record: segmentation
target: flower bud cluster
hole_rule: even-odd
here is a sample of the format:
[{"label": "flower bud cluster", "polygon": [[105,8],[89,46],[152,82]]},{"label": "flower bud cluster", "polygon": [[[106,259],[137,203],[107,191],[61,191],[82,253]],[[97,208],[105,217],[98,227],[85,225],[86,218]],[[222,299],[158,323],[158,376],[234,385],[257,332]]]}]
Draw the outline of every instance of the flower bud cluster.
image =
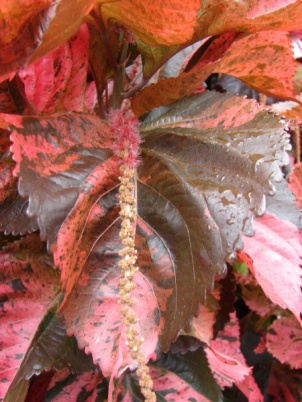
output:
[{"label": "flower bud cluster", "polygon": [[120,260],[118,266],[122,272],[122,276],[119,283],[119,290],[120,297],[119,301],[122,305],[121,311],[126,331],[126,344],[131,358],[137,362],[137,374],[141,391],[147,402],[156,402],[156,398],[155,394],[152,390],[153,384],[148,368],[145,362],[145,357],[141,350],[141,346],[144,340],[140,335],[139,328],[139,320],[133,308],[135,304],[132,293],[135,288],[134,278],[135,274],[139,269],[137,265],[137,251],[135,247],[136,220],[137,216],[134,181],[135,169],[138,163],[138,148],[140,141],[138,130],[138,123],[133,118],[126,115],[121,111],[113,111],[109,116],[109,123],[116,135],[116,142],[114,143],[113,150],[119,161],[120,169],[120,173],[119,202],[120,206],[121,228],[119,234],[123,248],[119,251]]}]

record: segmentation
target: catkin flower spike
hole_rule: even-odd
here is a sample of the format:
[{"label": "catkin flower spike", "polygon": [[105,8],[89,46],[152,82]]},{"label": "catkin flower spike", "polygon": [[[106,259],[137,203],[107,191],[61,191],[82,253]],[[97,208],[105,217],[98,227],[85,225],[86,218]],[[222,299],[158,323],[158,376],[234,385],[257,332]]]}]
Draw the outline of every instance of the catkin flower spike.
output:
[{"label": "catkin flower spike", "polygon": [[119,234],[123,247],[119,252],[120,260],[118,265],[121,270],[123,275],[119,282],[120,296],[120,302],[123,306],[121,310],[126,331],[126,343],[131,358],[137,362],[137,374],[141,391],[144,397],[146,402],[156,402],[156,396],[153,390],[153,383],[147,366],[145,362],[145,357],[141,350],[141,346],[144,340],[140,335],[138,326],[139,320],[133,309],[135,303],[132,296],[132,292],[135,287],[134,278],[135,274],[139,269],[136,264],[137,260],[137,251],[135,247],[136,218],[137,214],[134,179],[138,162],[140,138],[138,130],[138,123],[136,119],[130,115],[130,112],[124,112],[120,110],[115,110],[110,113],[108,118],[110,126],[114,131],[116,140],[112,149],[118,158],[120,171],[119,203],[120,205],[121,229]]}]

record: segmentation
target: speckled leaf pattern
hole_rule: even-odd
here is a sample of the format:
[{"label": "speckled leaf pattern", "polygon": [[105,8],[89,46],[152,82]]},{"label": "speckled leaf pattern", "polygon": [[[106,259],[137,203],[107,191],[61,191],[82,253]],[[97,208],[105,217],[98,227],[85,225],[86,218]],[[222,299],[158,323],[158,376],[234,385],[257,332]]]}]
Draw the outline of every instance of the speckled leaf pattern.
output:
[{"label": "speckled leaf pattern", "polygon": [[267,213],[264,217],[255,221],[256,232],[254,238],[245,238],[245,252],[253,259],[253,272],[258,283],[262,288],[267,297],[274,303],[284,308],[288,308],[302,324],[301,315],[302,298],[301,289],[302,282],[301,275],[301,234],[298,228],[289,222],[280,220],[272,215]]},{"label": "speckled leaf pattern", "polygon": [[89,42],[89,34],[88,29],[84,23],[76,35],[53,52],[48,54],[43,58],[21,70],[19,74],[25,86],[26,98],[31,104],[36,114],[49,114],[66,110],[81,112],[85,111],[85,103],[87,84],[88,52]]},{"label": "speckled leaf pattern", "polygon": [[[287,140],[278,118],[261,111],[253,101],[210,93],[189,98],[172,106],[159,117],[151,117],[142,128],[144,147],[142,153],[144,162],[139,169],[139,186],[145,187],[146,198],[157,205],[157,220],[160,211],[165,209],[163,225],[171,225],[177,222],[188,234],[190,240],[191,256],[186,257],[186,281],[191,274],[194,283],[190,296],[194,306],[194,287],[200,300],[200,285],[210,283],[213,272],[224,272],[224,261],[226,256],[242,246],[240,232],[252,234],[250,209],[256,214],[264,212],[263,195],[272,193],[272,186],[269,179],[280,177],[277,159],[284,161]],[[277,160],[272,163],[271,153],[272,149]],[[274,125],[277,130],[270,131]],[[138,204],[139,214],[142,207]],[[173,226],[169,231],[174,234]],[[203,266],[201,273],[199,266]]]},{"label": "speckled leaf pattern", "polygon": [[[121,2],[109,2],[106,0],[97,0],[101,8],[102,14],[104,18],[114,20],[124,25],[139,38],[145,42],[154,45],[158,44],[169,45],[179,44],[185,42],[191,38],[193,34],[197,19],[197,12],[200,6],[199,0],[190,0],[184,4],[181,0],[171,0],[165,3],[160,0],[155,0],[151,3],[145,3],[138,0],[124,0]],[[148,22],[146,25],[146,19]]]},{"label": "speckled leaf pattern", "polygon": [[278,360],[274,360],[273,363],[269,380],[266,391],[266,397],[272,399],[277,402],[283,402],[284,400],[290,402],[295,402],[300,399],[301,391],[301,387],[302,375],[301,370],[291,370],[288,365],[282,365]]},{"label": "speckled leaf pattern", "polygon": [[[162,80],[145,88],[132,99],[132,107],[136,114],[140,115],[160,105],[165,105],[191,94],[198,89],[210,74],[214,72],[229,74],[238,78],[251,87],[265,94],[286,99],[294,99],[294,90],[293,79],[295,72],[295,60],[293,56],[289,35],[285,32],[268,31],[251,34],[244,34],[237,36],[233,33],[226,33],[214,39],[207,49],[195,64],[193,68],[188,68],[190,61],[184,72],[175,77]],[[191,57],[196,59],[196,50]],[[285,70],[284,65],[288,66]]]},{"label": "speckled leaf pattern", "polygon": [[[94,243],[82,269],[79,278],[61,309],[67,324],[69,333],[76,335],[80,347],[91,353],[95,363],[99,364],[104,376],[117,376],[120,369],[133,364],[127,353],[125,328],[122,321],[121,308],[118,285],[122,273],[117,266],[119,260],[118,251],[122,246],[118,235],[120,222],[116,204],[116,197],[109,193],[107,196],[102,197],[98,204],[92,209],[79,245],[81,254],[81,245],[93,240]],[[136,289],[132,292],[135,303],[134,309],[140,320],[139,328],[141,335],[145,340],[142,347],[147,358],[151,356],[155,349],[158,341],[160,311],[159,306],[163,308],[167,292],[166,288],[161,292],[160,284],[165,282],[167,274],[164,270],[165,266],[163,261],[161,266],[143,266],[143,262],[146,261],[144,238],[139,233],[143,232],[138,221],[138,231],[137,240],[141,270],[135,277]],[[163,255],[162,260],[167,259]]]},{"label": "speckled leaf pattern", "polygon": [[235,382],[241,382],[246,376],[250,374],[251,370],[246,364],[245,360],[240,350],[239,323],[234,313],[232,313],[230,322],[226,324],[225,328],[220,332],[216,338],[210,342],[210,347],[206,348],[206,352],[210,367],[216,379],[221,387],[230,386]]},{"label": "speckled leaf pattern", "polygon": [[289,35],[287,32],[264,31],[251,34],[244,34],[239,36],[230,47],[215,70],[217,72],[228,74],[237,77],[250,87],[270,96],[279,97],[283,99],[292,99],[295,97],[293,80],[296,68]]},{"label": "speckled leaf pattern", "polygon": [[0,79],[11,78],[14,72],[25,66],[30,60],[35,61],[65,42],[76,33],[81,24],[83,17],[89,12],[93,5],[93,0],[62,0],[55,2],[49,0],[29,1],[15,0],[2,6],[2,14],[4,18],[5,28],[1,36],[0,67]]},{"label": "speckled leaf pattern", "polygon": [[67,369],[55,373],[49,385],[45,398],[48,402],[73,402],[77,401],[94,402],[100,401],[99,397],[98,388],[102,388],[103,377],[100,373],[92,371],[79,374],[70,374]]},{"label": "speckled leaf pattern", "polygon": [[286,316],[275,320],[268,330],[266,337],[266,344],[269,352],[282,363],[286,363],[293,369],[302,369],[302,331],[301,327],[297,321],[293,316]]},{"label": "speckled leaf pattern", "polygon": [[1,290],[0,337],[1,350],[0,385],[0,397],[4,396],[20,365],[40,324],[50,305],[53,301],[60,288],[59,280],[59,276],[52,266],[51,259],[43,250],[43,246],[37,235],[30,235],[20,241],[7,246],[1,253],[0,257],[1,261],[1,281],[0,286]]},{"label": "speckled leaf pattern", "polygon": [[50,245],[54,243],[59,229],[61,225],[73,206],[81,189],[83,183],[90,172],[107,161],[112,156],[109,148],[111,144],[111,132],[107,125],[94,116],[68,114],[70,115],[56,115],[45,117],[34,117],[6,116],[7,121],[11,123],[13,132],[11,136],[13,157],[16,162],[14,174],[19,176],[19,193],[24,197],[29,195],[29,204],[27,210],[28,215],[37,217],[42,237],[48,240]]},{"label": "speckled leaf pattern", "polygon": [[57,315],[52,310],[43,320],[17,373],[6,397],[10,400],[14,400],[20,382],[30,379],[34,374],[39,375],[43,370],[47,371],[54,370],[58,371],[67,367],[73,373],[80,373],[95,369],[92,362],[91,356],[87,355],[82,351],[78,349],[75,339],[66,335],[66,329],[62,319],[59,319]]},{"label": "speckled leaf pattern", "polygon": [[234,1],[226,2],[223,0],[206,0],[201,3],[201,7],[199,11],[198,26],[195,30],[195,37],[199,38],[231,31],[242,32],[250,32],[263,31],[272,29],[282,31],[297,30],[301,30],[301,23],[302,3],[298,0],[281,0],[277,1],[273,0],[256,0]]},{"label": "speckled leaf pattern", "polygon": [[150,362],[151,374],[153,379],[155,392],[159,397],[162,396],[164,401],[172,402],[176,401],[209,402],[219,402],[223,400],[220,390],[214,380],[209,368],[205,353],[201,347],[197,351],[184,354],[165,354],[154,364]]},{"label": "speckled leaf pattern", "polygon": [[175,77],[160,80],[160,81],[145,88],[133,97],[131,101],[133,111],[139,116],[146,112],[159,106],[164,106],[184,97],[190,95],[196,90],[201,87],[203,83],[211,73],[213,73],[219,64],[221,58],[233,42],[235,35],[231,33],[228,33],[213,39],[200,58],[195,68],[188,72],[184,72]]}]

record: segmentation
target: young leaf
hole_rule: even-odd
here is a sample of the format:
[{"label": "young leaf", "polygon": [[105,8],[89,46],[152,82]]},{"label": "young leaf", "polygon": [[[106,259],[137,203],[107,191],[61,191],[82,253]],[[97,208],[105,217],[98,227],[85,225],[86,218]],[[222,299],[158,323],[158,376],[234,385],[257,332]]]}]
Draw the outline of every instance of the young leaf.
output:
[{"label": "young leaf", "polygon": [[8,388],[24,358],[25,354],[38,327],[56,296],[59,290],[59,278],[51,263],[50,258],[43,250],[43,246],[37,235],[31,235],[6,247],[0,254],[1,264],[1,302],[0,325],[1,329],[0,334],[1,351],[0,384],[0,397],[4,396]]},{"label": "young leaf", "polygon": [[200,4],[199,0],[190,0],[184,3],[180,0],[171,0],[163,4],[161,0],[155,0],[151,3],[144,3],[138,0],[125,0],[118,2],[103,0],[96,1],[100,7],[100,11],[103,17],[108,20],[114,20],[126,27],[140,39],[145,42],[152,45],[160,44],[167,45],[172,45],[185,42],[192,37],[197,18],[197,14]]},{"label": "young leaf", "polygon": [[300,253],[301,251],[299,230],[290,222],[282,221],[267,213],[264,217],[255,221],[256,235],[252,238],[245,238],[245,250],[251,257],[253,261],[253,272],[258,283],[262,288],[267,297],[269,297],[273,303],[277,304],[283,308],[289,308],[301,324],[301,312],[302,300],[301,287],[302,283],[300,266],[301,262]]},{"label": "young leaf", "polygon": [[269,328],[266,337],[266,343],[268,351],[282,363],[289,364],[293,369],[297,369],[302,368],[302,331],[301,327],[294,317],[288,316],[290,317],[281,317],[280,319],[276,319],[273,323]]}]

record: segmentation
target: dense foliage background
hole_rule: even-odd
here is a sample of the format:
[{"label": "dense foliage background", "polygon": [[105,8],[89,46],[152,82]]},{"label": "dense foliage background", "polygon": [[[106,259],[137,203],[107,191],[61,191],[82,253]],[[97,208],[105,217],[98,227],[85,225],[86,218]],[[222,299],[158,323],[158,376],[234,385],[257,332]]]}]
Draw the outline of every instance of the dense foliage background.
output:
[{"label": "dense foliage background", "polygon": [[[138,360],[130,353],[127,320],[123,312],[124,298],[130,299],[141,342],[141,350],[153,381],[157,401],[299,401],[302,397],[302,370],[301,217],[302,195],[301,140],[302,4],[300,0],[197,1],[85,0],[13,0],[1,2],[0,75],[0,227],[1,231],[0,278],[0,401],[143,401],[136,371]],[[120,233],[125,220],[121,201],[123,166],[134,168],[131,180],[136,205],[134,221],[138,269],[133,278],[135,286],[121,294],[121,252],[124,244]]]}]

